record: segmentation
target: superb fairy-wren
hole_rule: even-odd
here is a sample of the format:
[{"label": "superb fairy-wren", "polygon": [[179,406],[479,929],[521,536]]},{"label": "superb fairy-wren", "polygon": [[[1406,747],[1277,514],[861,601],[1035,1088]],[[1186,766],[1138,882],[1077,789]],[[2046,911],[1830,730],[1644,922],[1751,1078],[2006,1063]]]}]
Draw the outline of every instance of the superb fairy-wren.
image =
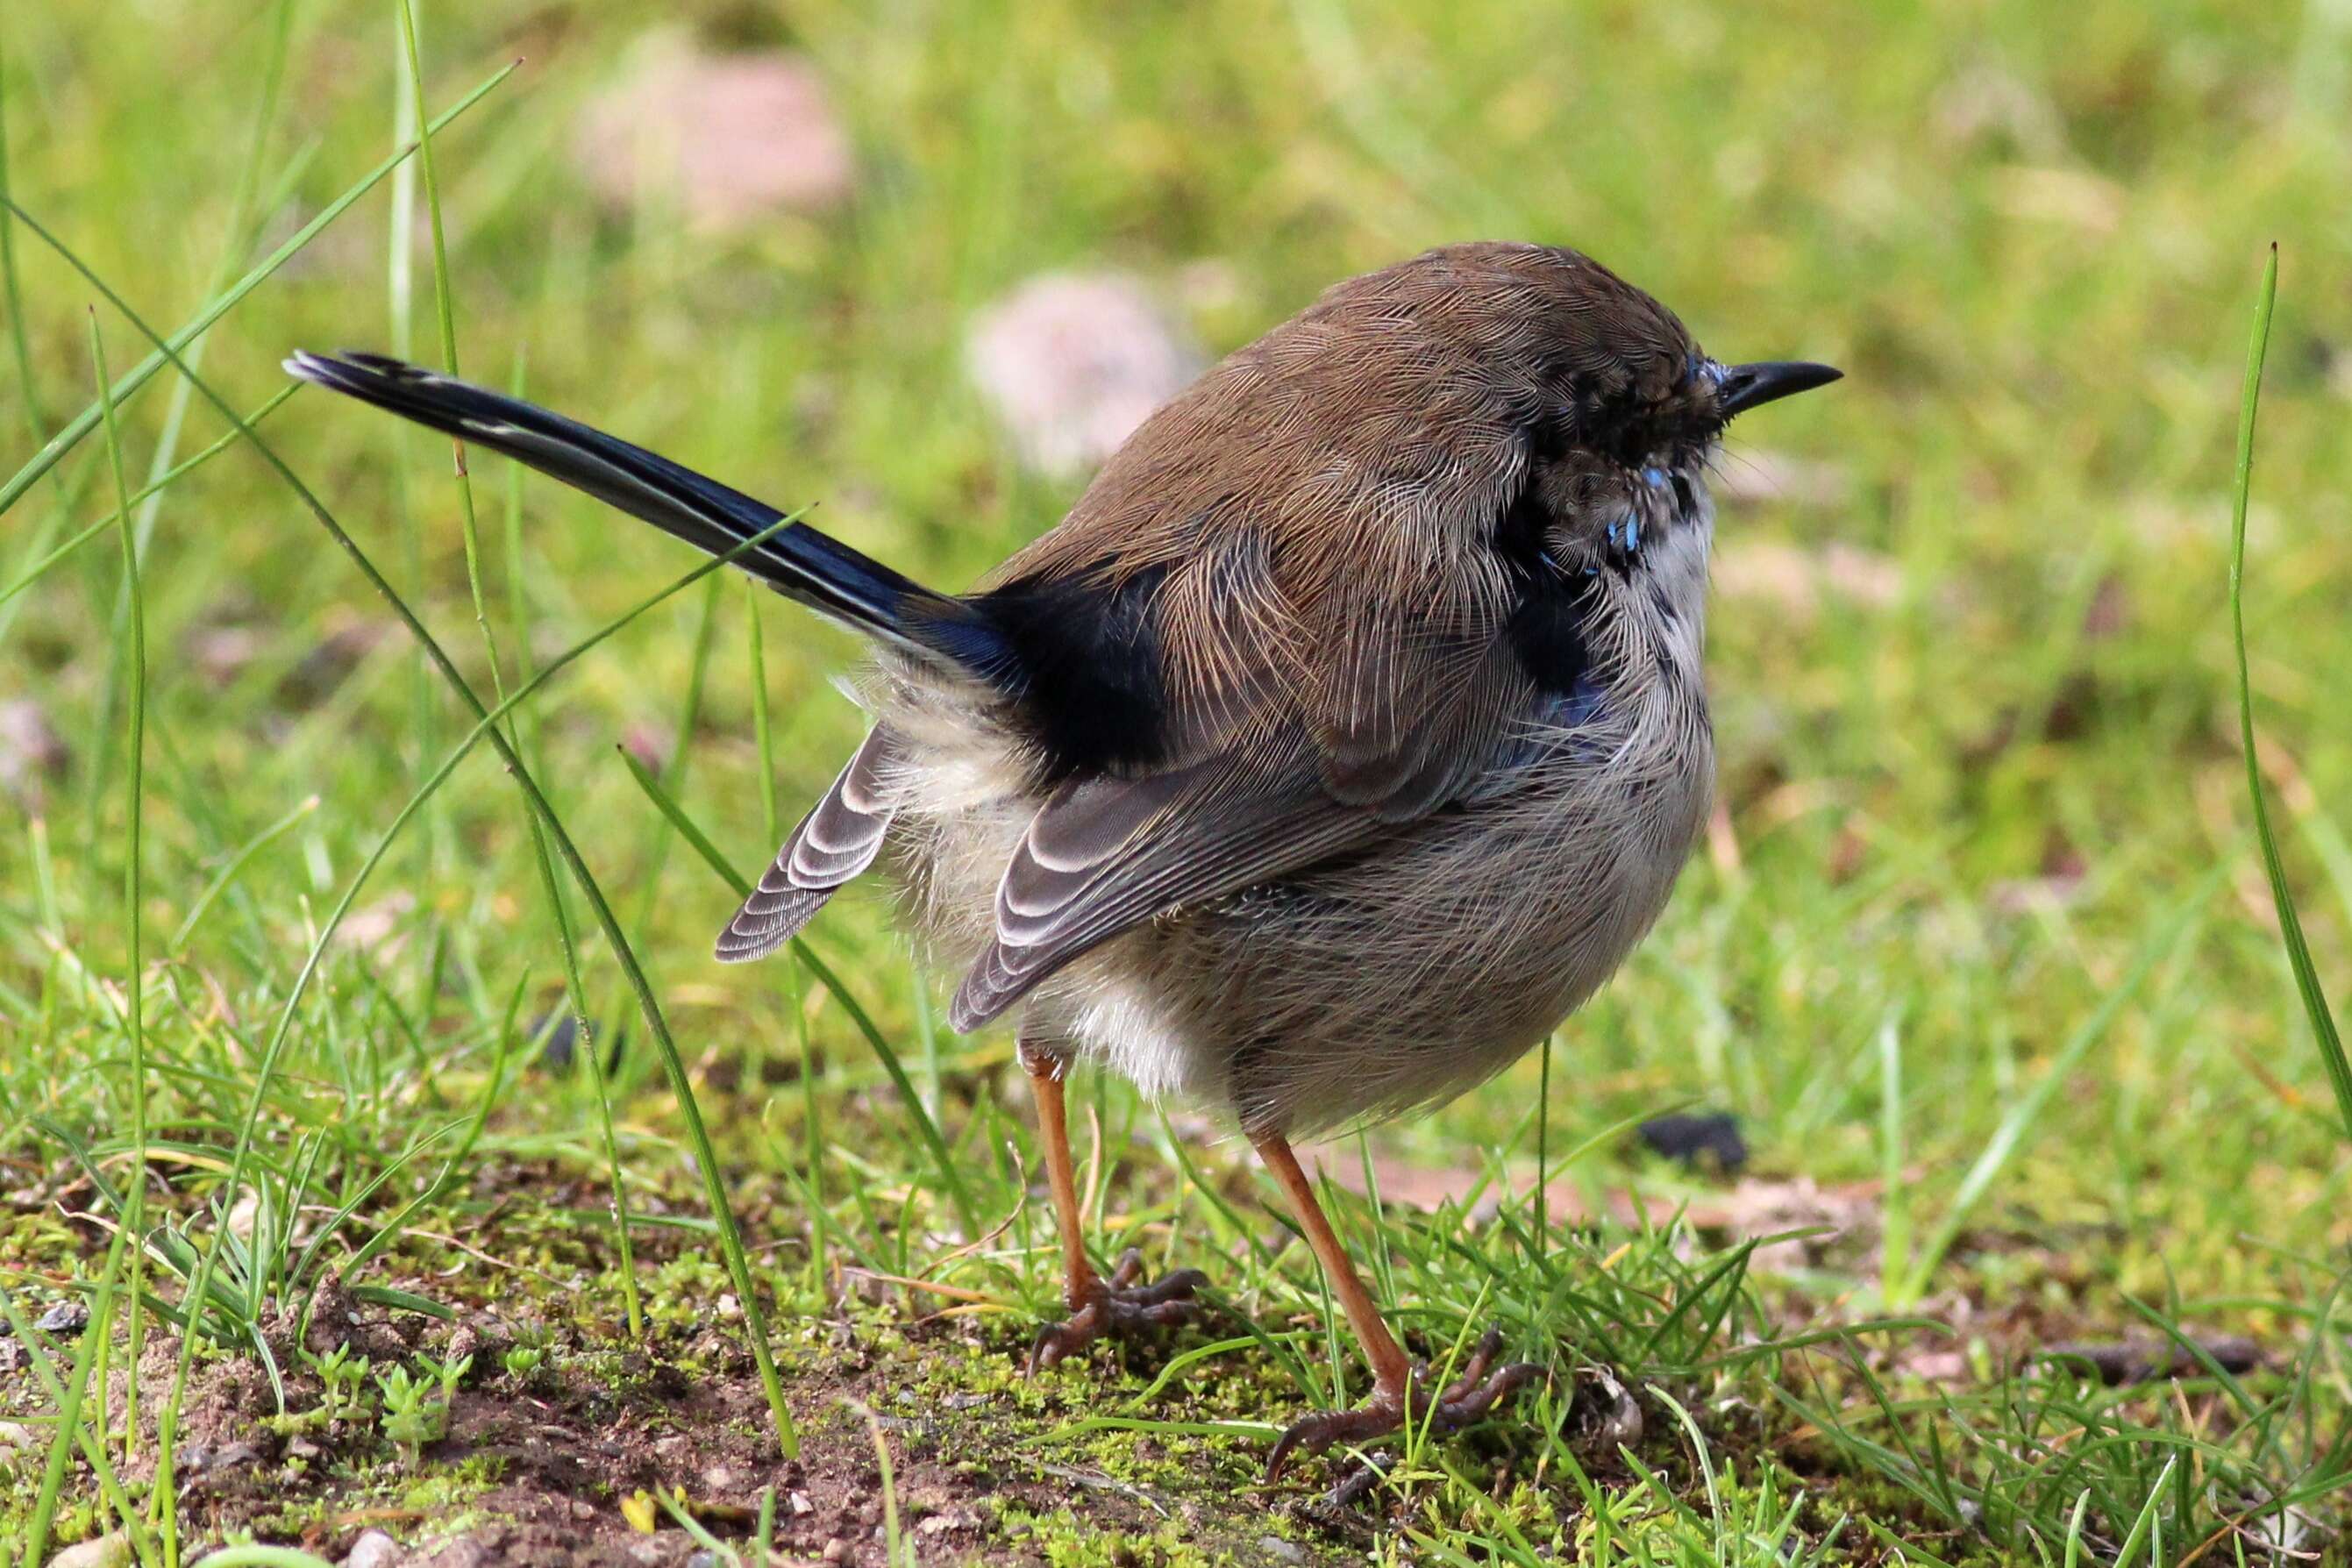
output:
[{"label": "superb fairy-wren", "polygon": [[[767,955],[809,921],[835,889],[878,863],[897,883],[923,956],[961,978],[949,1019],[972,1031],[1017,1008],[1019,1056],[1035,1089],[1072,1316],[1039,1336],[1033,1368],[1106,1335],[1189,1315],[1197,1270],[1143,1284],[1131,1255],[1106,1279],[1084,1248],[1064,1117],[1062,1077],[1074,1057],[1099,1058],[1150,1093],[1189,1096],[1229,1110],[1286,1193],[1374,1371],[1368,1402],[1291,1425],[1268,1461],[1383,1434],[1412,1414],[1444,1430],[1484,1415],[1537,1373],[1525,1363],[1496,1368],[1493,1332],[1450,1388],[1426,1390],[1332,1233],[1292,1149],[1301,1133],[1428,1107],[1490,1076],[1540,1040],[1608,978],[1659,913],[1705,816],[1715,763],[1701,659],[1713,509],[1704,481],[1728,420],[1840,374],[1818,363],[1719,363],[1656,300],[1578,252],[1524,244],[1455,245],[1349,281],[1213,368],[1141,426],[1061,521],[966,595],[939,594],[801,523],[782,529],[738,560],[746,571],[871,637],[870,733],[718,940],[721,960]],[[777,510],[653,454],[540,408],[383,357],[296,353],[292,374],[521,460],[710,552],[728,551],[782,520]]]}]

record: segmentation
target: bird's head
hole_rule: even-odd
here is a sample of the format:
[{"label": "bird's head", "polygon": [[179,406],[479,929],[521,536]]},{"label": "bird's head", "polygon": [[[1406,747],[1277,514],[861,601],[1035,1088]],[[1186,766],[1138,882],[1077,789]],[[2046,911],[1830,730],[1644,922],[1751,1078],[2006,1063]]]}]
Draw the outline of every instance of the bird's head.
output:
[{"label": "bird's head", "polygon": [[1549,247],[1480,247],[1484,287],[1465,292],[1492,314],[1491,363],[1508,383],[1527,447],[1528,496],[1543,515],[1546,551],[1560,562],[1630,570],[1680,527],[1711,521],[1705,495],[1705,474],[1731,420],[1764,404],[1840,379],[1837,369],[1807,362],[1722,363],[1701,349],[1676,316],[1656,300],[1580,253]]}]

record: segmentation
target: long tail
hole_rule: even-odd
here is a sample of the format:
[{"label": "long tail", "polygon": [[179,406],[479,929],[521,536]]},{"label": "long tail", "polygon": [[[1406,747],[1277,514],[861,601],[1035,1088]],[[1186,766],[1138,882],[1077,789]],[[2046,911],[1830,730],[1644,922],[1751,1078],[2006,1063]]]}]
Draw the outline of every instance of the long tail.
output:
[{"label": "long tail", "polygon": [[[289,374],[445,433],[502,452],[711,553],[723,553],[781,521],[782,512],[640,447],[535,405],[391,358],[352,351],[331,356],[298,350],[283,365]],[[999,651],[965,602],[936,593],[804,524],[793,523],[737,558],[737,564],[791,597],[896,647],[970,675],[992,678]]]}]

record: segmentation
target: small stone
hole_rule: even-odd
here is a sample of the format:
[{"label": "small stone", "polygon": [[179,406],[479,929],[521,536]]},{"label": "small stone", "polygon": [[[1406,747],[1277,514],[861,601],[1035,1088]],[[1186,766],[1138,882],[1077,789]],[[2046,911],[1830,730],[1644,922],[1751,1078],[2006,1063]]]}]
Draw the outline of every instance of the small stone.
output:
[{"label": "small stone", "polygon": [[126,1533],[116,1531],[65,1549],[50,1559],[49,1568],[126,1568],[131,1561],[131,1548]]},{"label": "small stone", "polygon": [[[528,1038],[546,1037],[540,1060],[546,1068],[554,1071],[568,1070],[573,1066],[583,1033],[579,1020],[568,1013],[553,1021],[552,1028],[545,1016],[533,1021],[527,1031]],[[607,1073],[617,1070],[628,1038],[625,1028],[614,1029],[611,1045],[604,1051],[603,1063]],[[594,1040],[593,1026],[588,1029],[586,1037]]]},{"label": "small stone", "polygon": [[814,1511],[814,1505],[804,1491],[793,1490],[787,1494],[787,1506],[792,1514],[797,1517],[805,1517]]},{"label": "small stone", "polygon": [[1636,1400],[1608,1369],[1595,1366],[1585,1373],[1593,1397],[1587,1399],[1585,1384],[1580,1382],[1571,1406],[1571,1415],[1580,1425],[1580,1446],[1591,1453],[1613,1457],[1620,1448],[1638,1446],[1645,1429],[1645,1419]]},{"label": "small stone", "polygon": [[29,802],[38,805],[42,782],[55,779],[63,773],[70,755],[67,744],[41,706],[30,699],[15,699],[0,702],[0,791],[20,794]]},{"label": "small stone", "polygon": [[424,1568],[489,1568],[495,1559],[491,1549],[478,1535],[468,1534],[447,1542],[425,1560]]},{"label": "small stone", "polygon": [[977,1531],[982,1527],[982,1521],[976,1510],[963,1507],[952,1507],[921,1520],[914,1527],[914,1533],[920,1537],[929,1537],[947,1532]]},{"label": "small stone", "polygon": [[1030,466],[1057,475],[1080,473],[1107,458],[1159,406],[1182,389],[1199,373],[1203,356],[1171,324],[1139,281],[1119,274],[1047,275],[1032,280],[982,313],[971,328],[965,351],[968,374]]},{"label": "small stone", "polygon": [[724,1497],[739,1490],[745,1484],[742,1476],[733,1468],[724,1464],[717,1464],[707,1468],[700,1479],[705,1491],[714,1497]]},{"label": "small stone", "polygon": [[1257,1544],[1271,1559],[1288,1563],[1304,1563],[1309,1561],[1307,1552],[1298,1544],[1272,1534],[1259,1538]]},{"label": "small stone", "polygon": [[238,1469],[246,1465],[259,1465],[262,1451],[243,1441],[228,1441],[228,1444],[181,1444],[178,1458],[180,1473],[198,1477],[221,1469]]},{"label": "small stone", "polygon": [[596,1508],[591,1503],[582,1499],[573,1499],[570,1506],[572,1518],[584,1521],[593,1520],[596,1516]]},{"label": "small stone", "polygon": [[215,688],[226,687],[264,653],[268,644],[257,630],[245,626],[224,625],[201,628],[191,634],[187,647],[188,657],[197,673]]},{"label": "small stone", "polygon": [[0,1340],[0,1374],[14,1373],[26,1369],[30,1364],[30,1353],[12,1339]]},{"label": "small stone", "polygon": [[780,213],[821,211],[839,205],[849,195],[856,176],[852,148],[820,74],[806,58],[785,51],[706,52],[678,34],[663,32],[640,44],[619,80],[588,104],[579,121],[573,153],[586,180],[608,205],[620,209],[647,201],[681,209],[690,225],[707,231],[747,227]]},{"label": "small stone", "polygon": [[394,1539],[382,1530],[371,1529],[362,1532],[352,1544],[344,1560],[345,1568],[391,1568],[401,1560],[402,1548]]},{"label": "small stone", "polygon": [[36,1322],[36,1328],[49,1335],[79,1335],[88,1325],[90,1314],[88,1306],[79,1300],[62,1300],[52,1305]]},{"label": "small stone", "polygon": [[1658,1154],[1696,1166],[1711,1163],[1724,1174],[1737,1173],[1747,1163],[1749,1153],[1734,1116],[1725,1112],[1664,1115],[1641,1123],[1637,1131],[1643,1142]]},{"label": "small stone", "polygon": [[841,1538],[836,1536],[827,1540],[821,1552],[822,1560],[827,1563],[840,1563],[847,1560],[849,1553],[847,1543]]}]

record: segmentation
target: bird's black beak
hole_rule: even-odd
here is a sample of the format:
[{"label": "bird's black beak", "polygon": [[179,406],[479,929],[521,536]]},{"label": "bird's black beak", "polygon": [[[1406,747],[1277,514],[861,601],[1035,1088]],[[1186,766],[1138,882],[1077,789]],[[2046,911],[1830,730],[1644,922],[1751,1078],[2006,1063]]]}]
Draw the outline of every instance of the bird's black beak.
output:
[{"label": "bird's black beak", "polygon": [[1727,418],[1778,399],[1830,384],[1842,378],[1843,372],[1824,364],[1804,362],[1760,362],[1726,367],[1721,385],[1720,412]]}]

